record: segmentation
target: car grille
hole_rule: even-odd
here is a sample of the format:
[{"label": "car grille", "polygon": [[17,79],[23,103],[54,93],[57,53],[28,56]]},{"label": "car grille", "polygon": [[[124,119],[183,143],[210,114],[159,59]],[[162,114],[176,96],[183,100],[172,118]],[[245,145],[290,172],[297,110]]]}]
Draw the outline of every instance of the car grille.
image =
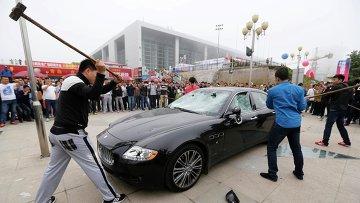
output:
[{"label": "car grille", "polygon": [[99,156],[105,163],[109,165],[113,165],[114,163],[114,158],[113,154],[110,150],[98,143],[98,150]]}]

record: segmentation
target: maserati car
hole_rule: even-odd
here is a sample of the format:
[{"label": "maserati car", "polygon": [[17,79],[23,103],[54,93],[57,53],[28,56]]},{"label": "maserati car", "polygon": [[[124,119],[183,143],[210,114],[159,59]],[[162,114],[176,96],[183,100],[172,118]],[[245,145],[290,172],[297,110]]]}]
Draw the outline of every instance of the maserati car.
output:
[{"label": "maserati car", "polygon": [[196,90],[183,96],[166,107],[147,111],[121,118],[113,123],[97,136],[98,154],[105,170],[130,183],[150,187],[165,187],[174,192],[184,191],[194,186],[202,174],[207,174],[212,165],[246,149],[267,141],[267,135],[274,123],[274,112],[266,107],[267,94],[260,90],[248,88],[216,87],[214,88],[204,88]]}]

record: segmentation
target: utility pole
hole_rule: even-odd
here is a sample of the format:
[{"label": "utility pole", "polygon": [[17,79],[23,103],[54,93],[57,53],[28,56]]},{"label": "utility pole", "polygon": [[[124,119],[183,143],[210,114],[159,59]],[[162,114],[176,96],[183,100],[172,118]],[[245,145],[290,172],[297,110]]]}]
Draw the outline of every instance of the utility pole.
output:
[{"label": "utility pole", "polygon": [[[25,56],[27,63],[29,77],[30,81],[31,91],[31,95],[35,112],[35,119],[38,136],[40,146],[41,154],[41,158],[50,156],[49,148],[48,145],[48,141],[45,129],[42,111],[42,107],[39,101],[38,100],[36,92],[37,88],[35,79],[31,53],[30,47],[27,30],[26,24],[25,20],[21,17],[20,16],[19,22],[22,39],[23,47]],[[21,0],[16,0],[16,3],[21,3]]]},{"label": "utility pole", "polygon": [[217,55],[217,68],[219,68],[219,53],[220,55],[219,51],[220,53],[219,48],[219,43],[220,31],[223,30],[223,24],[218,24],[217,26],[216,24],[216,29],[214,29],[218,31],[218,40]]}]

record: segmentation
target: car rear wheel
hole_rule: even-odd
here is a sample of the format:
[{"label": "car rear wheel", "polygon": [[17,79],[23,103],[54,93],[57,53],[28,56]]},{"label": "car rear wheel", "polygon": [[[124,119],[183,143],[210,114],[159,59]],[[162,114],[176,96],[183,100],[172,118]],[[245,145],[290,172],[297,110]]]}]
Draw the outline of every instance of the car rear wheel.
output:
[{"label": "car rear wheel", "polygon": [[195,145],[191,144],[187,145],[176,152],[171,158],[168,164],[167,169],[165,180],[166,180],[166,184],[171,191],[179,192],[187,190],[196,184],[202,173],[205,161],[204,160],[204,155],[201,149]]}]

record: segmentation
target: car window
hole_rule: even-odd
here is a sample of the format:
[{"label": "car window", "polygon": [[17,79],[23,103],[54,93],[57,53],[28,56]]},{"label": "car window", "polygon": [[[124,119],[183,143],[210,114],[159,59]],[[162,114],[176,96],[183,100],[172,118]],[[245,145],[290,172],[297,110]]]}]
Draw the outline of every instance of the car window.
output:
[{"label": "car window", "polygon": [[257,92],[253,92],[251,93],[252,95],[253,101],[256,109],[261,109],[266,107],[266,105],[267,95],[263,93]]},{"label": "car window", "polygon": [[237,94],[234,98],[230,106],[230,109],[232,109],[236,107],[240,108],[242,113],[247,113],[252,111],[250,100],[249,94],[247,92],[244,92]]},{"label": "car window", "polygon": [[204,89],[199,89],[185,95],[181,97],[169,105],[170,108],[180,108],[198,113],[207,115],[212,116],[216,116],[220,114],[221,110],[230,97],[232,92],[224,90],[215,90],[203,88]]}]

